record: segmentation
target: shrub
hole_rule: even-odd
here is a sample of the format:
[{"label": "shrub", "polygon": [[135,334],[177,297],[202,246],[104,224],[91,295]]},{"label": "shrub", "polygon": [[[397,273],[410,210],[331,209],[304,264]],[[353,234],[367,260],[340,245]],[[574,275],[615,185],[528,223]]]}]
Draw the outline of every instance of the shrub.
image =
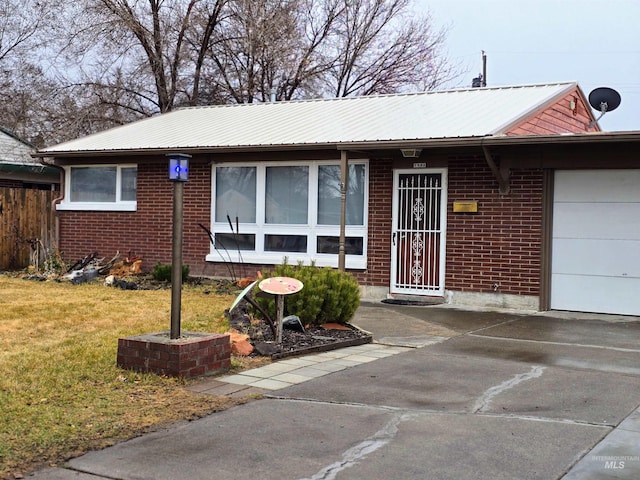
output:
[{"label": "shrub", "polygon": [[[352,318],[360,302],[359,286],[356,280],[351,274],[327,267],[323,268],[318,267],[313,264],[305,266],[301,263],[296,266],[289,265],[286,261],[267,274],[264,278],[277,276],[290,277],[300,280],[304,285],[303,289],[299,292],[285,297],[284,315],[297,315],[305,325],[318,325],[329,322],[346,323]],[[258,295],[256,299],[259,305],[275,320],[275,302],[272,296],[266,296]]]},{"label": "shrub", "polygon": [[[171,281],[172,271],[172,266],[158,262],[154,267],[152,272],[152,276],[155,280],[168,282]],[[182,282],[186,281],[189,275],[190,270],[188,265],[182,265]]]},{"label": "shrub", "polygon": [[55,251],[54,253],[47,255],[42,264],[42,271],[46,273],[51,273],[62,274],[66,273],[67,269],[67,265],[62,258],[62,256],[59,252]]}]

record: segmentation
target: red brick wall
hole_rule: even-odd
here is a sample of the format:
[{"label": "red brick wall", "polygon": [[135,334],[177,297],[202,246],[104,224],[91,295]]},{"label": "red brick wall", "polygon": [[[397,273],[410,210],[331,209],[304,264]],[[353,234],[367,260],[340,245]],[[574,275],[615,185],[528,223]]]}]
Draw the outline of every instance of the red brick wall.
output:
[{"label": "red brick wall", "polygon": [[[493,292],[493,283],[499,284],[498,292],[510,294],[540,295],[540,261],[542,226],[542,200],[543,176],[541,170],[516,170],[511,173],[511,192],[507,195],[499,195],[497,182],[484,160],[479,158],[455,159],[449,163],[448,174],[447,253],[445,287],[449,290],[472,292]],[[390,282],[390,241],[392,206],[392,185],[393,175],[391,162],[372,162],[370,177],[368,268],[363,272],[354,272],[362,285],[388,286]],[[478,200],[479,212],[475,214],[453,214],[453,201]]]},{"label": "red brick wall", "polygon": [[195,334],[191,332],[181,342],[172,342],[162,334],[150,334],[118,339],[117,364],[121,368],[147,373],[185,378],[192,378],[204,375],[211,375],[229,370],[231,363],[231,342],[228,334]]},{"label": "red brick wall", "polygon": [[[471,159],[457,159],[449,163],[447,253],[445,286],[447,290],[475,292],[493,292],[493,284],[499,284],[498,293],[540,295],[540,265],[541,257],[543,172],[539,170],[516,170],[511,172],[511,189],[509,195],[499,195],[496,180],[487,166],[479,159],[475,162]],[[453,201],[478,200],[478,214],[453,213]]]},{"label": "red brick wall", "polygon": [[368,238],[368,268],[364,271],[353,272],[360,283],[364,285],[377,286],[388,286],[390,281],[389,277],[390,271],[391,234],[393,181],[393,173],[391,160],[377,160],[370,162]]},{"label": "red brick wall", "polygon": [[[118,250],[123,257],[130,249],[143,257],[143,269],[150,271],[157,262],[171,263],[172,221],[172,183],[167,180],[166,161],[163,157],[157,164],[138,164],[138,173],[137,212],[58,211],[60,221],[60,249],[66,261],[73,261],[95,251],[101,256],[112,257]],[[184,218],[183,259],[185,263],[190,265],[192,274],[200,274],[204,263],[204,257],[208,253],[209,241],[204,231],[198,227],[198,222],[206,226],[210,224],[211,184],[210,166],[204,163],[190,162],[190,180],[184,184]]]},{"label": "red brick wall", "polygon": [[[576,89],[549,107],[540,112],[535,113],[532,117],[506,132],[507,135],[541,135],[558,134],[570,132],[575,133],[579,133],[599,131],[599,127],[595,126],[589,129],[589,125],[592,117],[590,115],[591,109],[582,96]],[[573,101],[576,107],[572,110],[570,107]]]},{"label": "red brick wall", "polygon": [[[474,292],[492,292],[493,283],[499,284],[500,293],[539,295],[539,281],[542,213],[542,170],[513,170],[511,177],[511,191],[506,197],[499,194],[496,180],[482,158],[472,159],[454,159],[449,162],[447,257],[445,287],[450,290]],[[143,164],[138,165],[138,207],[136,212],[59,212],[61,249],[66,260],[72,261],[97,250],[101,256],[112,257],[118,249],[123,255],[131,249],[142,256],[144,269],[151,270],[156,262],[171,263],[172,185],[166,178],[165,161],[157,165]],[[374,160],[370,165],[368,269],[353,272],[362,285],[389,286],[393,172],[390,160]],[[189,264],[193,275],[230,276],[228,266],[221,262],[205,264],[204,259],[209,252],[209,240],[197,223],[208,226],[210,222],[211,188],[211,173],[209,164],[191,162],[190,179],[185,185],[184,262]],[[478,200],[478,214],[453,214],[452,202],[457,200]],[[268,265],[234,266],[236,277],[254,276],[258,270],[265,271],[272,267]]]}]

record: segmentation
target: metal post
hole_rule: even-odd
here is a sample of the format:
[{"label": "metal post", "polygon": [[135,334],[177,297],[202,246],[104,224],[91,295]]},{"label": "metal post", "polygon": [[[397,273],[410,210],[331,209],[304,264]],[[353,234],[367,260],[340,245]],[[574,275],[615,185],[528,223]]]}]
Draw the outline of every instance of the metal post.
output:
[{"label": "metal post", "polygon": [[482,63],[483,67],[482,82],[482,87],[486,87],[487,85],[487,56],[484,50],[482,50]]},{"label": "metal post", "polygon": [[341,198],[340,226],[339,241],[339,250],[338,269],[341,271],[345,271],[346,263],[345,257],[346,257],[345,245],[346,241],[346,236],[345,232],[346,228],[346,200],[348,188],[348,157],[346,151],[341,151],[341,178],[340,182]]},{"label": "metal post", "polygon": [[280,345],[282,342],[283,327],[284,307],[284,295],[276,295],[276,342]]},{"label": "metal post", "polygon": [[170,339],[180,339],[181,307],[182,273],[182,255],[183,233],[183,209],[184,183],[180,181],[174,182],[173,197],[173,219],[172,252],[171,301],[171,330]]}]

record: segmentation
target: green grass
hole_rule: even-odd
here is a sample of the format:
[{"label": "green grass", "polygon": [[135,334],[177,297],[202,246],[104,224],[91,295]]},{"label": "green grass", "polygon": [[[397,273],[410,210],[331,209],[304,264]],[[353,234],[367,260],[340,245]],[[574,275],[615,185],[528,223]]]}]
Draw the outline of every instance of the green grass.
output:
[{"label": "green grass", "polygon": [[[74,285],[51,282],[36,282],[0,275],[0,478],[12,478],[15,474],[58,462],[87,450],[106,446],[138,434],[158,425],[182,419],[195,418],[228,407],[233,402],[227,398],[192,394],[183,388],[188,381],[122,370],[116,367],[117,338],[170,329],[170,290],[124,291],[97,284]],[[185,286],[182,299],[182,327],[183,331],[222,332],[228,328],[222,312],[233,302],[233,296],[205,295],[202,288]]]}]

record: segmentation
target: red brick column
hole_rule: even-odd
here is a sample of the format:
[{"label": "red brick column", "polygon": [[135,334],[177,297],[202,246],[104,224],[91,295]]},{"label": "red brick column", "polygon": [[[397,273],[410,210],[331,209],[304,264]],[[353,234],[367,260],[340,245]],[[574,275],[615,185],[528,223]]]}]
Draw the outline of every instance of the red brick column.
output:
[{"label": "red brick column", "polygon": [[168,331],[118,339],[117,363],[118,367],[145,373],[154,373],[161,375],[188,378],[213,374],[226,371],[231,367],[231,346],[229,334],[215,334],[184,332],[180,339],[171,340]]}]

